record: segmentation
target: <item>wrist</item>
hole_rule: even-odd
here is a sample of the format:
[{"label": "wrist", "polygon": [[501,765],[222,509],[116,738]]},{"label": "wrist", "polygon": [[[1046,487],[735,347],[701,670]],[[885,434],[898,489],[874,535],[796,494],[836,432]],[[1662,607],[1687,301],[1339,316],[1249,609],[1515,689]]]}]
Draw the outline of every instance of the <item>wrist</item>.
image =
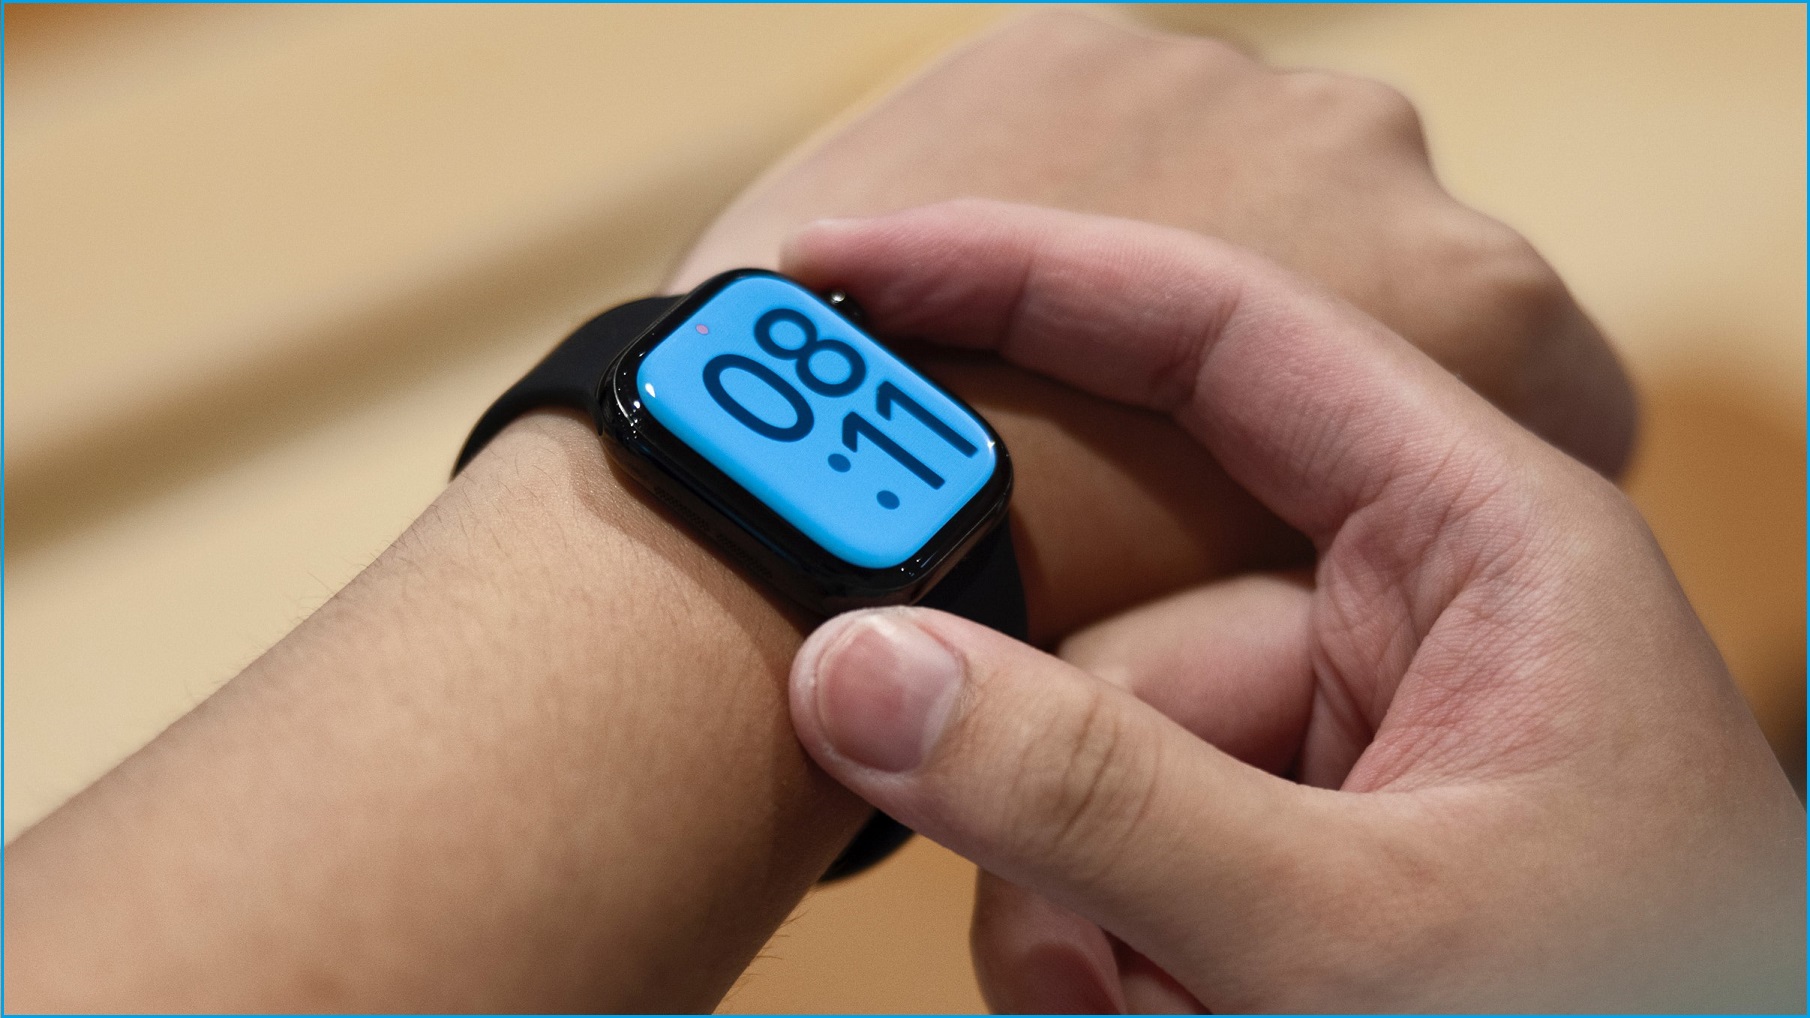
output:
[{"label": "wrist", "polygon": [[569,608],[584,611],[587,594],[620,587],[636,588],[648,604],[703,613],[696,621],[708,632],[719,628],[721,620],[742,619],[763,646],[792,651],[811,623],[791,605],[741,574],[608,461],[593,425],[574,412],[554,409],[527,413],[500,433],[458,476],[404,539],[409,544],[433,543],[436,554],[454,554],[468,566],[498,573],[514,605],[556,612]]}]

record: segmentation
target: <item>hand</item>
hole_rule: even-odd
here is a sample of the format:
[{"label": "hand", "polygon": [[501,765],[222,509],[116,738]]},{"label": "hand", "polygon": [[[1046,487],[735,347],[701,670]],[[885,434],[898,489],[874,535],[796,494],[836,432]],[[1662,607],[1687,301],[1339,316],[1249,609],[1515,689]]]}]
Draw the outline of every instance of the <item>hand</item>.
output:
[{"label": "hand", "polygon": [[1803,1007],[1805,815],[1635,509],[1605,480],[1521,430],[1376,321],[1255,256],[1187,233],[1119,220],[981,203],[960,203],[802,232],[785,264],[803,279],[834,277],[862,301],[879,328],[985,350],[1102,395],[1167,413],[1275,513],[1313,539],[1319,557],[1312,584],[1257,578],[1210,587],[1117,618],[1070,640],[1062,661],[942,613],[900,608],[844,615],[816,632],[794,662],[790,703],[799,738],[822,767],[874,804],[1024,890],[994,885],[995,928],[977,927],[980,968],[996,1007],[1194,1003],[1221,1010]]},{"label": "hand", "polygon": [[[1619,470],[1628,452],[1635,418],[1629,386],[1604,341],[1537,253],[1514,232],[1449,197],[1434,177],[1413,109],[1403,97],[1376,82],[1322,72],[1277,72],[1220,42],[1132,29],[1062,11],[1019,18],[939,65],[754,185],[701,238],[674,281],[685,288],[726,267],[775,264],[783,236],[806,221],[825,216],[871,215],[963,196],[989,197],[1137,218],[1239,242],[1313,278],[1379,318],[1541,434],[1607,474]],[[913,352],[918,365],[981,409],[1001,432],[1019,467],[1015,515],[1035,641],[1044,643],[1111,612],[1207,579],[1306,562],[1306,545],[1260,509],[1172,423],[981,358]]]}]

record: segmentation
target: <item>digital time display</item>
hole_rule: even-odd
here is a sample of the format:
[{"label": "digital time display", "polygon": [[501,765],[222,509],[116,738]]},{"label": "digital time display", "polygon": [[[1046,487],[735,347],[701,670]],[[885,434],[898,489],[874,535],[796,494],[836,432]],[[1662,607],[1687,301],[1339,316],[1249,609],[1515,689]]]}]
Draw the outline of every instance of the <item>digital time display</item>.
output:
[{"label": "digital time display", "polygon": [[636,395],[657,421],[825,550],[856,567],[888,568],[907,561],[988,483],[999,462],[990,434],[974,415],[804,287],[779,277],[755,275],[732,280],[669,332],[643,359],[636,374]]}]

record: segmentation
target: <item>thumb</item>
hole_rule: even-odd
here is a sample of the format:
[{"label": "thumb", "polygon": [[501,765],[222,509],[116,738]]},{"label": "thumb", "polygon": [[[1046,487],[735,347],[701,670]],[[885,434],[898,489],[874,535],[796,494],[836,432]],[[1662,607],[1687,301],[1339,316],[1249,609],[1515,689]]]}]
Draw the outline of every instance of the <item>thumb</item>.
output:
[{"label": "thumb", "polygon": [[895,608],[848,613],[825,624],[802,647],[791,673],[791,712],[801,742],[825,770],[889,815],[1016,884],[1033,889],[1105,927],[1160,964],[1195,969],[1222,932],[1249,939],[1254,916],[1274,919],[1292,889],[1274,876],[1305,870],[1292,856],[1321,840],[1334,793],[1295,785],[1239,762],[1203,742],[1129,693],[1035,649],[959,617],[927,609]]}]

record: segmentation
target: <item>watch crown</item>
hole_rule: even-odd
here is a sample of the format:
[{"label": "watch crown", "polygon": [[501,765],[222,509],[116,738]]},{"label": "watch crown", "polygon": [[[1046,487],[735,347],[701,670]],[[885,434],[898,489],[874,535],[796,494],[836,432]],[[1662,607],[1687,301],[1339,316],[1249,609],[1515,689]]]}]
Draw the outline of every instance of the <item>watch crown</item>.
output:
[{"label": "watch crown", "polygon": [[846,291],[838,289],[829,292],[824,299],[833,308],[856,324],[860,325],[865,323],[866,317],[864,310]]}]

